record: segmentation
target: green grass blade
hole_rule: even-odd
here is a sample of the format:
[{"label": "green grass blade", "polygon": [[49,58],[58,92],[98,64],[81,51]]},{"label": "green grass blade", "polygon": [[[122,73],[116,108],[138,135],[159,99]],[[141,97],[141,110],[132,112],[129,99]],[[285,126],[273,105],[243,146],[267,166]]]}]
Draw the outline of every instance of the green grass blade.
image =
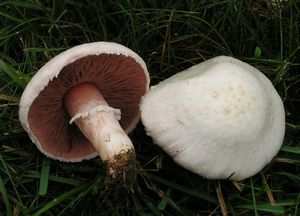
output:
[{"label": "green grass blade", "polygon": [[39,210],[32,214],[32,216],[38,216],[55,206],[66,200],[66,199],[71,197],[82,192],[89,190],[92,184],[90,183],[86,183],[67,192],[62,194],[56,198],[47,203],[41,208]]},{"label": "green grass blade", "polygon": [[12,210],[9,200],[8,195],[6,190],[5,185],[1,176],[0,174],[0,191],[2,195],[3,200],[6,208],[6,212],[7,216],[11,216],[12,214]]},{"label": "green grass blade", "polygon": [[281,149],[281,151],[289,153],[300,154],[300,147],[293,147],[287,146],[283,146]]},{"label": "green grass blade", "polygon": [[159,216],[163,215],[162,214],[162,213],[158,208],[157,209],[153,203],[153,200],[147,196],[146,195],[142,195],[141,193],[142,199],[142,200],[152,213],[152,215]]},{"label": "green grass blade", "polygon": [[[255,206],[251,205],[241,205],[237,207],[241,208],[250,209],[255,211],[256,212],[260,211],[276,214],[283,215],[285,211],[284,212],[284,207],[279,206],[265,205],[259,205]],[[256,213],[257,215],[259,214],[257,213]]]},{"label": "green grass blade", "polygon": [[259,58],[260,57],[262,52],[260,48],[260,47],[257,46],[255,49],[254,57],[257,58]]},{"label": "green grass blade", "polygon": [[275,174],[285,176],[291,180],[292,181],[296,183],[300,186],[300,177],[299,175],[286,172],[278,172]]},{"label": "green grass blade", "polygon": [[[51,175],[49,173],[49,181],[52,181],[57,183],[61,183],[63,184],[76,186],[83,183],[82,182],[82,181],[75,179],[63,177]],[[39,179],[41,176],[42,175],[38,172],[30,170],[31,171],[28,171],[26,175],[23,176],[29,178],[34,178]]]},{"label": "green grass blade", "polygon": [[269,203],[257,203],[256,207],[250,204],[239,205],[238,207],[241,208],[249,209],[266,212],[276,214],[284,215],[285,213],[285,207],[293,206],[296,205],[297,200],[280,200],[282,201],[277,201],[275,205],[272,205],[272,204],[268,202]]},{"label": "green grass blade", "polygon": [[40,180],[39,187],[39,195],[43,195],[42,196],[46,194],[47,192],[48,184],[49,180],[49,176],[50,166],[51,162],[49,158],[44,158],[42,163],[42,167]]},{"label": "green grass blade", "polygon": [[4,13],[0,11],[0,18],[1,16],[11,20],[17,23],[21,23],[24,21],[8,14]]},{"label": "green grass blade", "polygon": [[5,172],[8,177],[11,184],[13,188],[13,189],[18,201],[23,208],[22,199],[21,201],[21,196],[18,191],[17,188],[16,183],[13,178],[13,177],[10,172],[8,168],[9,164],[6,164],[6,162],[3,157],[1,153],[0,151],[0,161],[3,167]]},{"label": "green grass blade", "polygon": [[0,71],[2,71],[10,77],[19,87],[24,88],[26,87],[28,81],[26,77],[24,77],[21,73],[5,62],[1,59],[0,60]]},{"label": "green grass blade", "polygon": [[164,194],[163,198],[157,207],[159,210],[164,211],[168,203],[170,196],[170,190],[169,188],[165,194]]},{"label": "green grass blade", "polygon": [[175,183],[161,178],[150,174],[148,174],[149,178],[155,181],[168,186],[174,189],[185,193],[189,195],[197,197],[212,203],[217,204],[218,202],[217,200],[210,196],[206,194],[203,194],[189,188],[179,185]]},{"label": "green grass blade", "polygon": [[255,216],[258,216],[257,208],[256,199],[253,182],[252,176],[250,179],[251,188],[251,192],[252,196],[253,205],[251,205],[251,208],[254,210]]}]

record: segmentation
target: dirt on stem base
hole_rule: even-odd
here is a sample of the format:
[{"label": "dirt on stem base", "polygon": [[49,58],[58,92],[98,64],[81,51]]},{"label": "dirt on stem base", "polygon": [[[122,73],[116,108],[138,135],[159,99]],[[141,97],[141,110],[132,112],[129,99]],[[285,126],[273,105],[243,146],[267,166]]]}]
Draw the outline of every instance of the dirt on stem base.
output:
[{"label": "dirt on stem base", "polygon": [[110,185],[123,184],[128,185],[133,183],[136,177],[136,159],[135,152],[132,148],[130,150],[122,152],[119,154],[108,160],[104,161],[105,166],[107,174],[106,181],[106,185]]}]

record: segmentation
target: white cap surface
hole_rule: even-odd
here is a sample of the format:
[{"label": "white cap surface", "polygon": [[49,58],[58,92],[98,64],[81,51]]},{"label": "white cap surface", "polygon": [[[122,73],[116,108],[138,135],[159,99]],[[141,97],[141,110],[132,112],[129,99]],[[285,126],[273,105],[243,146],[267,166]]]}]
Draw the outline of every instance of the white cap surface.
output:
[{"label": "white cap surface", "polygon": [[180,165],[193,172],[210,179],[226,179],[241,180],[256,174],[278,153],[283,141],[285,129],[285,115],[282,101],[272,84],[262,73],[250,65],[231,57],[219,56],[192,67],[171,77],[155,86],[143,97],[141,107],[141,118],[148,134],[153,138],[154,142],[166,151]]}]

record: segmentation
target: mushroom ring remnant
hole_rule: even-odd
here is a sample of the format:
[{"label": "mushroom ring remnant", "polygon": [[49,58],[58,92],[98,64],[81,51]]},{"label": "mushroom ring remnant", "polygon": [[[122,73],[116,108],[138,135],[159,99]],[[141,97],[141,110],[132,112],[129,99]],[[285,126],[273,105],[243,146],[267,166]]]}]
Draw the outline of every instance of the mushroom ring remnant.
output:
[{"label": "mushroom ring remnant", "polygon": [[41,68],[29,82],[21,98],[19,110],[19,117],[22,125],[38,148],[42,152],[49,157],[63,161],[74,162],[92,158],[99,154],[103,161],[107,162],[116,158],[119,154],[126,155],[127,152],[131,152],[130,158],[134,158],[134,148],[126,133],[131,132],[138,122],[140,117],[139,106],[141,97],[148,91],[149,77],[145,63],[135,52],[119,44],[108,42],[96,42],[76,46],[56,56]]},{"label": "mushroom ring remnant", "polygon": [[283,142],[285,130],[285,115],[282,101],[272,84],[261,72],[248,64],[231,57],[219,56],[203,62],[173,76],[150,88],[149,92],[142,98],[141,108],[141,118],[147,132],[153,139],[155,143],[165,150],[180,165],[193,172],[210,179],[223,179],[242,180],[259,172],[278,152]]}]

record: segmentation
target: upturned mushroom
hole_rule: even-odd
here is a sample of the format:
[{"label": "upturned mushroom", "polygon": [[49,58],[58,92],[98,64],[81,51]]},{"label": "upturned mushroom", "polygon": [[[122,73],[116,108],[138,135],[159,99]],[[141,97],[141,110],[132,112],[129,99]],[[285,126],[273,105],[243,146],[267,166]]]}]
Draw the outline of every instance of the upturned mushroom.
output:
[{"label": "upturned mushroom", "polygon": [[150,88],[149,92],[142,98],[141,108],[141,118],[147,132],[153,139],[155,143],[167,152],[178,164],[191,171],[209,179],[221,179],[242,180],[259,172],[278,152],[283,142],[285,130],[285,113],[282,101],[272,84],[263,73],[246,63],[231,57],[219,56],[203,62],[173,76]]},{"label": "upturned mushroom", "polygon": [[52,59],[38,71],[28,84],[22,95],[19,107],[19,117],[22,125],[39,150],[50,158],[68,162],[78,162],[99,155],[106,165],[109,178],[115,180],[122,178],[134,167],[135,157],[134,147],[127,134],[133,130],[140,118],[139,105],[141,97],[147,92],[149,84],[149,77],[145,63],[135,52],[119,44],[108,42],[96,42],[77,46],[63,52]]}]

